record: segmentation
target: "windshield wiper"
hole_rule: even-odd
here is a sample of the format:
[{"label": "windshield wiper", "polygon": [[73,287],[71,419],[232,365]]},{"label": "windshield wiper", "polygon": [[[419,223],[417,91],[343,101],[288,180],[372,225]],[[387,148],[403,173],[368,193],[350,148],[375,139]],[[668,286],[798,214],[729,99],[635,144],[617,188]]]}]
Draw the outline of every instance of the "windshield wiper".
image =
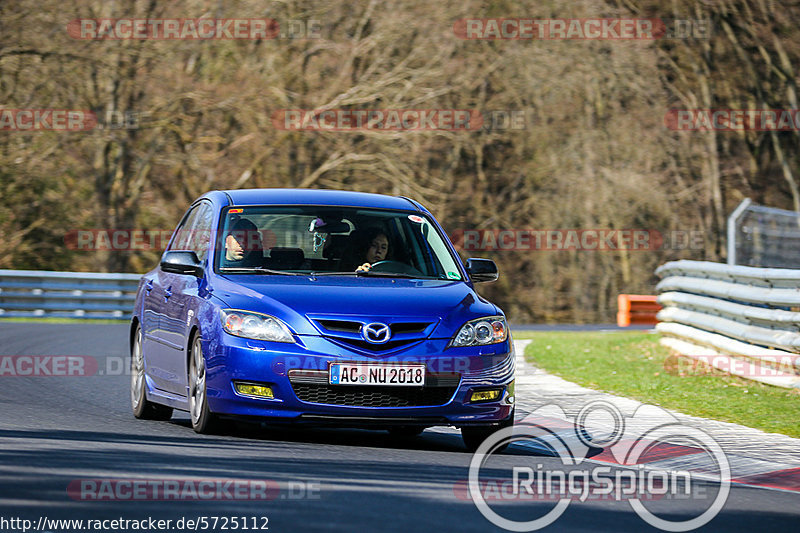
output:
[{"label": "windshield wiper", "polygon": [[224,273],[257,273],[277,275],[288,275],[292,276],[305,275],[300,273],[276,270],[260,267],[224,267],[219,270]]},{"label": "windshield wiper", "polygon": [[341,271],[339,272],[313,272],[309,275],[313,277],[326,276],[334,276],[375,277],[389,277],[409,279],[443,279],[429,276],[422,276],[403,273],[369,271]]},{"label": "windshield wiper", "polygon": [[403,273],[372,271],[361,271],[356,273],[361,276],[384,277],[411,278],[412,279],[419,278],[422,276],[419,276]]}]

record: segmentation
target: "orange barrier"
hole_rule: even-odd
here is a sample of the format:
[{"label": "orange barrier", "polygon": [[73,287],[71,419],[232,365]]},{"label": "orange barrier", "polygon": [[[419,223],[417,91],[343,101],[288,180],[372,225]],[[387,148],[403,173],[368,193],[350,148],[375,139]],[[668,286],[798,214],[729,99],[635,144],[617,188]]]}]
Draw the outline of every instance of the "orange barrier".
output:
[{"label": "orange barrier", "polygon": [[626,327],[633,324],[642,325],[653,325],[657,324],[656,314],[663,307],[655,301],[657,297],[653,295],[641,295],[619,294],[618,301],[617,326]]}]

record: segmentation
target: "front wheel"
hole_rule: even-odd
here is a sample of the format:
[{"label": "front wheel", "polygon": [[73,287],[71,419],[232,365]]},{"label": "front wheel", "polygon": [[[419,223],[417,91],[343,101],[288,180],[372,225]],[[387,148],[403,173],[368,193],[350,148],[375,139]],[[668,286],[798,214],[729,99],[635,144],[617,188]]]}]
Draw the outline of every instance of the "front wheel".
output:
[{"label": "front wheel", "polygon": [[213,433],[218,427],[218,417],[209,411],[206,390],[206,370],[204,356],[202,350],[201,336],[197,333],[192,344],[189,371],[189,384],[190,388],[189,393],[191,421],[194,431],[201,434]]},{"label": "front wheel", "polygon": [[131,399],[131,403],[134,416],[139,419],[156,420],[170,420],[173,413],[173,408],[156,404],[149,401],[146,396],[145,385],[144,360],[144,355],[142,347],[142,334],[141,327],[137,326],[134,336],[134,340],[131,352],[131,381],[130,385]]},{"label": "front wheel", "polygon": [[[497,431],[504,428],[514,426],[515,410],[512,408],[509,418],[497,424],[490,426],[461,427],[462,439],[468,451],[475,452],[480,445],[490,436]],[[510,443],[506,443],[495,449],[494,453],[498,453],[504,451]]]}]

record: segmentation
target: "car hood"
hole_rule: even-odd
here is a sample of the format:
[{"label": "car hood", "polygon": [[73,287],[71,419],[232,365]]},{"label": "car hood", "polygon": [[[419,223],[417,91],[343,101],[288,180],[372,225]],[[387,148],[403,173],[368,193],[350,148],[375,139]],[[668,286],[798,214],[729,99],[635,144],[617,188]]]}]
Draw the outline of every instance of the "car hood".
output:
[{"label": "car hood", "polygon": [[218,277],[214,285],[213,293],[231,308],[254,311],[269,314],[282,319],[298,334],[319,334],[307,317],[363,317],[370,320],[389,322],[393,319],[424,318],[440,322],[430,337],[435,338],[451,337],[465,321],[482,316],[500,314],[498,308],[478,295],[468,284],[460,281],[400,279],[369,277],[341,277],[321,276],[314,279],[304,276],[249,275],[227,275]]}]

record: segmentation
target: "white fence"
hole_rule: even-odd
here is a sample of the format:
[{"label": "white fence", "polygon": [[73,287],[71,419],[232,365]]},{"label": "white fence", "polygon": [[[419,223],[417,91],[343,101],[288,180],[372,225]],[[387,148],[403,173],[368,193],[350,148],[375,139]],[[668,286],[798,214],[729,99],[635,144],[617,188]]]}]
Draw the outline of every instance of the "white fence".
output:
[{"label": "white fence", "polygon": [[685,356],[708,363],[721,370],[749,379],[783,387],[800,388],[800,270],[746,267],[695,261],[674,261],[663,265],[655,271],[663,279],[657,286],[659,303],[664,307],[657,315],[659,322],[656,328],[663,336],[662,343]]},{"label": "white fence", "polygon": [[134,274],[83,273],[16,270],[0,270],[0,317],[58,317],[129,320],[132,315],[136,291],[141,275]]}]

